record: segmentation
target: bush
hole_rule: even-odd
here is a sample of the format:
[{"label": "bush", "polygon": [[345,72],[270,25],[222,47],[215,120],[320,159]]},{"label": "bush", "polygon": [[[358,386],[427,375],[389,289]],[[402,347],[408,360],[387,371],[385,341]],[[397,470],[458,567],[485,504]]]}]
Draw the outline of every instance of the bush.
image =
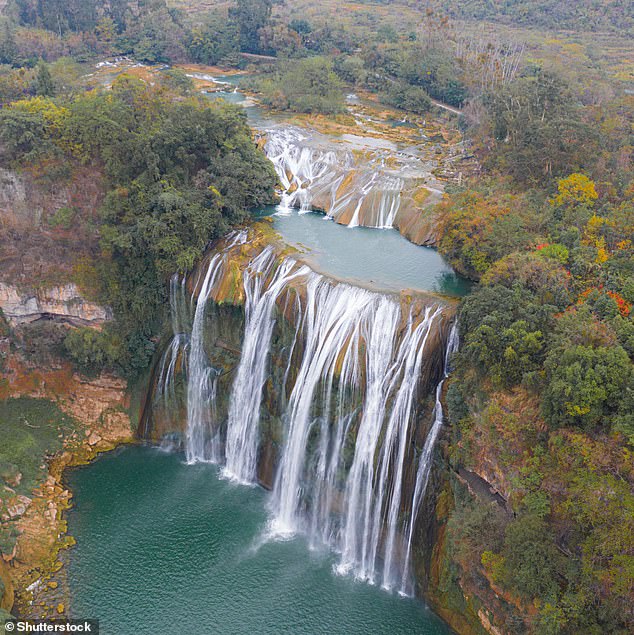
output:
[{"label": "bush", "polygon": [[503,554],[504,558],[504,571],[503,575],[508,584],[512,585],[524,599],[530,601],[536,598],[553,600],[557,598],[559,588],[556,577],[558,564],[561,559],[545,521],[537,515],[523,515],[511,522],[506,529]]},{"label": "bush", "polygon": [[72,227],[76,212],[76,210],[70,207],[64,206],[55,211],[48,219],[48,223],[51,227],[64,229],[68,230]]},{"label": "bush", "polygon": [[388,90],[380,95],[381,101],[389,105],[411,112],[418,114],[425,114],[430,111],[433,105],[429,96],[423,88],[416,86],[411,86],[402,82],[395,82],[389,85]]},{"label": "bush", "polygon": [[93,372],[105,369],[113,369],[121,357],[121,341],[111,336],[108,332],[95,330],[89,327],[70,329],[64,341],[66,351],[71,360],[84,372]]},{"label": "bush", "polygon": [[612,418],[619,409],[620,401],[632,375],[632,366],[626,351],[619,345],[608,348],[594,348],[587,346],[575,346],[562,351],[557,348],[550,353],[545,363],[547,382],[543,403],[544,417],[555,427],[570,425],[578,426],[590,431],[598,425],[609,428]]}]

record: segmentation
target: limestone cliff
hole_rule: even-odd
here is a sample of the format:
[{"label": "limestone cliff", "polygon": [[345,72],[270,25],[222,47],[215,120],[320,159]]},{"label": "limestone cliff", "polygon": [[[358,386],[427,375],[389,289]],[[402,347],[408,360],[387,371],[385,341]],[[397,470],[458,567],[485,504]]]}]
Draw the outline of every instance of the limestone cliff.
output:
[{"label": "limestone cliff", "polygon": [[36,289],[30,292],[5,283],[0,282],[0,309],[9,323],[13,326],[36,321],[40,319],[50,319],[75,325],[86,325],[103,323],[111,318],[110,310],[84,299],[74,283],[43,289]]},{"label": "limestone cliff", "polygon": [[16,169],[0,166],[0,281],[23,291],[65,285],[72,281],[76,266],[93,255],[98,246],[94,228],[104,192],[103,178],[100,169],[94,166],[66,165],[55,168],[51,166]]}]

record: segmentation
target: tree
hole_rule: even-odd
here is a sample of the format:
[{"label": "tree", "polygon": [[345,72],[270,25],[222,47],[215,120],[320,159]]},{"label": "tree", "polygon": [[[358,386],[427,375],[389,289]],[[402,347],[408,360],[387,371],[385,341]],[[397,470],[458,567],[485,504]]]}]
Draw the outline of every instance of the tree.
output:
[{"label": "tree", "polygon": [[36,95],[49,97],[55,95],[55,90],[53,80],[48,65],[41,60],[38,65],[36,80]]},{"label": "tree", "polygon": [[516,283],[510,289],[502,286],[482,287],[466,298],[463,304],[459,320],[465,358],[471,361],[480,374],[491,378],[497,386],[509,388],[521,382],[527,374],[540,369],[546,353],[546,336],[552,329],[556,307],[546,304],[541,304],[533,293]]},{"label": "tree", "polygon": [[399,55],[397,72],[398,76],[407,82],[421,87],[432,97],[457,107],[461,107],[467,97],[466,88],[459,78],[460,72],[453,54],[450,49],[440,46],[426,47],[417,44],[409,46],[405,53]]},{"label": "tree", "polygon": [[632,365],[626,351],[619,345],[608,348],[596,348],[585,346],[573,346],[562,351],[558,349],[552,350],[545,363],[547,382],[544,394],[543,409],[545,418],[555,427],[570,425],[575,425],[590,431],[598,425],[609,428],[612,418],[619,409],[620,400],[630,380],[632,373]]},{"label": "tree", "polygon": [[584,175],[578,173],[574,173],[567,177],[558,180],[557,185],[558,193],[552,200],[553,205],[558,206],[583,205],[592,208],[598,198],[594,182]]},{"label": "tree", "polygon": [[594,154],[592,145],[597,137],[583,121],[579,103],[567,84],[558,75],[539,69],[534,73],[529,73],[507,84],[499,85],[485,96],[484,103],[489,115],[493,138],[498,142],[489,160],[492,165],[510,174],[518,181],[524,183],[536,182],[540,179],[562,176],[573,172],[584,164]]},{"label": "tree", "polygon": [[204,64],[213,65],[239,51],[239,36],[235,23],[212,16],[204,25],[194,28],[191,33],[187,46],[188,51],[193,61]]},{"label": "tree", "polygon": [[381,97],[384,102],[390,105],[418,114],[426,114],[432,107],[432,102],[429,96],[423,88],[418,86],[411,86],[404,82],[394,82],[389,84],[388,91]]},{"label": "tree", "polygon": [[253,88],[262,93],[262,101],[268,105],[280,110],[290,110],[295,112],[310,113],[336,114],[344,111],[344,99],[341,82],[333,69],[333,63],[329,58],[321,57],[310,57],[288,66],[281,74],[273,77],[254,81]]},{"label": "tree", "polygon": [[508,216],[509,210],[493,199],[484,197],[481,193],[471,190],[460,194],[452,200],[446,198],[438,207],[442,220],[442,238],[439,245],[439,251],[464,275],[477,280],[491,266],[492,262],[521,245],[525,240],[521,227],[511,234],[511,242],[500,249],[496,241],[490,240],[494,237],[496,226]]},{"label": "tree", "polygon": [[504,562],[505,576],[510,584],[527,600],[531,600],[535,598],[556,600],[559,590],[556,575],[561,556],[556,549],[553,538],[549,531],[544,519],[534,514],[525,514],[509,524],[506,530],[504,550]]},{"label": "tree", "polygon": [[0,36],[0,64],[13,64],[17,55],[18,51],[13,32],[8,22],[5,21],[2,26],[2,32]]},{"label": "tree", "polygon": [[239,36],[240,50],[249,53],[260,53],[260,40],[259,31],[269,23],[272,14],[273,0],[237,0],[236,6],[229,10],[229,16],[237,25]]}]

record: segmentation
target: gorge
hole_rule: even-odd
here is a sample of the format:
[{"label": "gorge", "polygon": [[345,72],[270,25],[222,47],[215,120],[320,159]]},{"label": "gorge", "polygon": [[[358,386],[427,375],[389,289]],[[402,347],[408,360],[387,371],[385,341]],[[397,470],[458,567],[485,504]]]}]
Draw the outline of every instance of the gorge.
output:
[{"label": "gorge", "polygon": [[[267,120],[251,105],[248,115],[262,136],[265,151],[283,184],[280,205],[257,213],[261,220],[214,243],[198,266],[188,276],[173,276],[170,283],[170,332],[163,336],[137,436],[169,452],[183,451],[186,465],[177,474],[206,467],[211,478],[229,482],[212,485],[232,492],[258,484],[266,488],[266,521],[248,533],[257,552],[305,543],[312,553],[319,553],[319,570],[328,564],[334,579],[355,580],[352,589],[376,586],[393,598],[419,596],[424,585],[414,572],[428,570],[431,546],[425,543],[434,519],[422,513],[434,464],[434,451],[443,424],[442,385],[458,342],[455,318],[456,298],[469,289],[435,251],[412,244],[392,228],[425,217],[419,195],[432,173],[426,146],[404,148],[372,135],[332,137]],[[445,627],[430,615],[403,632],[445,632]],[[434,242],[429,223],[420,242]],[[77,557],[82,569],[88,566],[80,548]],[[83,582],[73,592],[86,600]],[[73,567],[70,574],[83,581],[82,570]],[[398,631],[399,617],[390,626]],[[81,511],[73,515],[83,524]],[[138,461],[136,454],[122,460]]]},{"label": "gorge", "polygon": [[[90,540],[83,525],[91,508],[82,503],[83,479],[106,468],[102,490],[87,487],[97,498],[120,495],[110,490],[118,468],[130,462],[138,472],[140,460],[170,470],[187,491],[191,475],[203,474],[213,492],[234,497],[238,509],[248,500],[259,507],[257,522],[248,524],[239,549],[278,554],[288,549],[304,561],[309,578],[317,574],[326,595],[343,584],[359,612],[348,625],[351,632],[362,627],[363,606],[383,603],[394,629],[402,618],[405,632],[446,633],[446,627],[414,597],[421,598],[433,546],[427,537],[435,530],[430,483],[433,478],[435,450],[444,419],[441,406],[443,381],[458,340],[455,319],[458,298],[470,289],[435,250],[414,243],[433,243],[433,219],[426,214],[433,161],[427,144],[414,145],[409,135],[375,135],[359,120],[359,134],[330,134],[288,123],[248,104],[249,120],[256,129],[256,142],[270,158],[282,187],[279,205],[254,210],[255,220],[211,243],[202,259],[187,275],[172,275],[169,287],[169,326],[159,340],[149,377],[140,378],[139,395],[145,392],[136,437],[160,450],[127,450],[70,475],[78,507],[69,515],[69,530],[80,545],[63,558],[69,565],[59,587],[44,588],[40,579],[31,587],[34,594],[59,594],[72,617],[85,606],[115,626],[121,617],[84,576],[90,570],[101,569],[90,558]],[[13,294],[28,309],[28,321],[95,328],[97,332],[113,318],[110,311],[84,301],[76,287],[69,287],[69,300],[56,306],[39,290],[35,296]],[[119,544],[122,562],[146,568],[132,534],[108,537],[98,531],[90,536]],[[174,517],[161,504],[138,520],[159,530],[164,519]],[[87,457],[101,449],[102,430],[86,431]],[[421,241],[410,241],[402,227],[415,216]],[[27,310],[5,301],[6,317],[27,316]],[[173,545],[185,560],[202,545]],[[209,509],[208,532],[225,532]],[[220,97],[242,100],[229,83]],[[195,543],[210,536],[180,528]],[[137,487],[160,496],[152,480]],[[143,531],[133,518],[124,520],[133,531]]]},{"label": "gorge", "polygon": [[634,80],[631,10],[621,0],[487,3],[327,0],[0,0],[0,635],[22,620],[98,619],[105,635],[222,634],[623,635],[634,632]]}]

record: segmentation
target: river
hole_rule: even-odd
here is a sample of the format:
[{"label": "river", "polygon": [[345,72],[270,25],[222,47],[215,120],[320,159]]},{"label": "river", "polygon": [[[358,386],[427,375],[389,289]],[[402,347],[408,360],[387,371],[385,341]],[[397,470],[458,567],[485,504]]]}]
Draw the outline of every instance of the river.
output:
[{"label": "river", "polygon": [[220,478],[216,467],[208,464],[186,465],[183,456],[145,447],[130,447],[101,457],[91,465],[68,472],[67,481],[74,494],[75,505],[68,518],[70,533],[78,538],[76,547],[71,550],[68,565],[73,617],[98,617],[102,635],[260,635],[269,634],[344,635],[391,634],[448,635],[451,631],[418,600],[384,592],[378,587],[333,573],[334,557],[326,550],[309,550],[303,539],[266,542],[267,494],[259,488],[241,486]]}]

